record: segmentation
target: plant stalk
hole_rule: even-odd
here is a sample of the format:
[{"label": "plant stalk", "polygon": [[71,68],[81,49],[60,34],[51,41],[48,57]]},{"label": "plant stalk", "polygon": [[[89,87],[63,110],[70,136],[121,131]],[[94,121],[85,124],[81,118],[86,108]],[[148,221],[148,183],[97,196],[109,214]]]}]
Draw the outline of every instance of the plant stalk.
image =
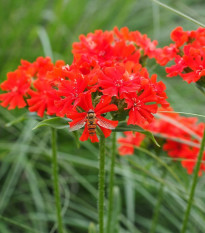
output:
[{"label": "plant stalk", "polygon": [[104,206],[105,182],[105,139],[104,135],[101,134],[100,136],[100,140],[99,144],[100,148],[99,161],[99,175],[98,192],[98,213],[99,229],[99,233],[104,233]]},{"label": "plant stalk", "polygon": [[110,169],[109,186],[108,203],[108,207],[107,224],[107,233],[112,233],[110,232],[111,230],[112,215],[113,209],[113,195],[114,177],[114,169],[115,165],[116,147],[116,132],[112,132],[113,136],[112,141],[112,147],[111,160]]},{"label": "plant stalk", "polygon": [[[158,193],[157,203],[156,204],[153,215],[152,219],[152,223],[150,231],[150,233],[155,233],[156,231],[157,223],[160,210],[161,205],[162,203],[163,195],[164,187],[164,183],[161,183],[160,186]],[[161,178],[164,180],[166,174],[166,170],[164,168]]]},{"label": "plant stalk", "polygon": [[195,191],[196,186],[197,182],[198,175],[200,168],[201,162],[203,155],[205,143],[205,130],[204,128],[204,132],[203,136],[199,153],[197,160],[196,167],[195,166],[194,174],[190,191],[189,198],[186,211],[185,213],[183,222],[182,227],[180,233],[185,233],[186,231],[187,225],[189,218],[191,208]]},{"label": "plant stalk", "polygon": [[52,138],[51,142],[52,146],[52,163],[53,181],[53,187],[55,195],[55,201],[56,209],[57,219],[58,231],[59,233],[63,233],[63,228],[61,212],[61,205],[60,196],[59,187],[58,170],[57,154],[56,137],[56,129],[52,128]]}]

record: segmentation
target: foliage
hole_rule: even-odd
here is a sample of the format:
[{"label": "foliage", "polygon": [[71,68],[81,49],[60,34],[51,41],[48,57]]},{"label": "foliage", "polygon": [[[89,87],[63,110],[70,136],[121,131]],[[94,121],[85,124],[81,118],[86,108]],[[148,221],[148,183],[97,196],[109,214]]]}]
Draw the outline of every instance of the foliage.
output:
[{"label": "foliage", "polygon": [[[16,68],[21,58],[32,61],[38,56],[47,54],[53,56],[54,60],[61,59],[71,61],[70,48],[72,42],[77,40],[79,34],[89,32],[99,28],[106,29],[112,29],[115,25],[119,27],[127,26],[132,30],[139,30],[149,35],[153,39],[158,39],[163,46],[166,42],[170,32],[174,27],[181,25],[187,30],[197,29],[197,25],[149,1],[120,0],[104,1],[85,0],[55,1],[38,0],[34,1],[0,1],[1,46],[0,59],[1,81],[5,79],[8,71]],[[50,153],[50,130],[46,127],[40,127],[33,132],[32,128],[37,124],[36,118],[31,118],[17,122],[9,127],[5,127],[6,123],[13,122],[24,114],[23,110],[13,110],[9,112],[1,107],[0,166],[0,232],[8,233],[29,232],[55,232],[56,227],[53,223],[55,219],[55,209],[51,178]],[[173,163],[164,152],[159,152],[156,146],[148,149],[158,156],[158,160],[140,151],[136,151],[135,157],[116,157],[116,185],[114,192],[116,205],[119,209],[114,209],[114,221],[118,222],[115,232],[125,233],[132,232],[149,232],[152,222],[152,215],[158,199],[157,194],[163,184],[163,191],[158,223],[156,232],[163,233],[179,232],[187,200],[191,177],[177,163]],[[97,197],[97,159],[98,147],[88,142],[80,143],[80,148],[75,147],[75,137],[66,129],[58,129],[59,176],[61,189],[63,219],[68,233],[89,232],[95,232],[97,217],[96,201]],[[157,72],[168,87],[167,93],[169,97],[169,101],[176,111],[205,114],[203,97],[194,86],[188,85],[180,79],[165,79],[165,69],[158,68]],[[189,232],[205,232],[204,219],[204,175],[199,180],[188,227]],[[181,1],[167,2],[167,4],[203,22],[204,18],[204,1]],[[169,171],[164,175],[166,167],[162,165],[164,161],[181,181],[177,181]],[[150,73],[155,72],[156,67],[150,62],[149,67]],[[106,140],[106,155],[110,150],[110,140]],[[109,160],[106,156],[106,176],[109,172]]]}]

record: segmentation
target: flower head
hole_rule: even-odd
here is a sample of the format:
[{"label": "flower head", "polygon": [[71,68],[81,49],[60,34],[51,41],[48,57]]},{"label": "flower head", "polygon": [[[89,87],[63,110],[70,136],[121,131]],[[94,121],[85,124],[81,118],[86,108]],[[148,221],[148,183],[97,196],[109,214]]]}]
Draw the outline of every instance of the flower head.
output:
[{"label": "flower head", "polygon": [[13,72],[9,72],[7,75],[8,79],[1,84],[2,91],[3,90],[8,92],[6,93],[0,94],[0,100],[2,101],[1,105],[4,107],[6,107],[9,105],[8,109],[13,109],[16,107],[22,108],[26,106],[26,102],[25,102],[24,98],[29,90],[30,86],[30,81],[26,75],[25,73],[20,70],[17,70]]},{"label": "flower head", "polygon": [[102,97],[96,107],[93,107],[91,95],[91,93],[86,93],[81,96],[81,100],[80,101],[77,105],[77,107],[79,107],[84,111],[82,112],[78,112],[75,107],[75,109],[71,112],[67,114],[67,117],[72,119],[73,120],[70,124],[70,128],[72,132],[73,131],[81,128],[85,126],[82,136],[80,138],[81,141],[84,141],[90,138],[92,142],[97,142],[99,141],[96,134],[96,129],[97,125],[100,128],[104,135],[106,137],[110,136],[111,132],[111,129],[113,129],[118,125],[118,121],[115,121],[109,120],[102,116],[102,114],[112,111],[117,111],[117,106],[113,104],[110,104],[111,100],[111,97],[107,96]]}]

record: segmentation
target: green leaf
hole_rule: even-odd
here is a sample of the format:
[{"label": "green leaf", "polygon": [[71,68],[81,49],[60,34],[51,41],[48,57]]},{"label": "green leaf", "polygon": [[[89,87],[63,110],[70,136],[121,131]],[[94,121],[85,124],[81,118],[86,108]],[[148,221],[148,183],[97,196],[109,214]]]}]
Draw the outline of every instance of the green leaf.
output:
[{"label": "green leaf", "polygon": [[205,27],[205,24],[202,23],[187,15],[178,10],[175,9],[157,0],[151,0],[154,2],[167,9],[179,15],[192,22],[202,27]]},{"label": "green leaf", "polygon": [[150,138],[151,138],[152,142],[153,141],[159,148],[160,146],[156,140],[153,135],[150,131],[147,131],[136,125],[127,125],[127,123],[126,122],[122,122],[112,131],[117,132],[122,132],[129,131],[138,132],[144,134]]},{"label": "green leaf", "polygon": [[33,129],[34,130],[38,128],[43,126],[47,126],[52,128],[59,129],[68,128],[69,126],[68,122],[72,121],[68,118],[54,117],[55,118],[46,119],[38,123]]},{"label": "green leaf", "polygon": [[6,124],[6,127],[10,127],[25,120],[27,119],[27,116],[24,114],[19,117],[11,121]]},{"label": "green leaf", "polygon": [[77,148],[81,148],[80,147],[79,135],[78,131],[74,131],[71,133],[73,133],[75,140]]}]

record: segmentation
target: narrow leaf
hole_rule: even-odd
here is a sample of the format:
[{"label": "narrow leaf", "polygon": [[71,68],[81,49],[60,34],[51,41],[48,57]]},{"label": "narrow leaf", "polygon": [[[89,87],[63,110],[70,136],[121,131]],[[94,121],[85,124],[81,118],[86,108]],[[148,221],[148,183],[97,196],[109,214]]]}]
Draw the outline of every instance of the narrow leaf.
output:
[{"label": "narrow leaf", "polygon": [[150,131],[147,131],[136,125],[127,125],[127,123],[123,122],[121,123],[112,131],[117,132],[122,132],[129,131],[138,132],[144,134],[150,138],[151,138],[154,143],[159,147],[160,147],[160,146],[156,140],[153,135]]},{"label": "narrow leaf", "polygon": [[119,232],[119,223],[120,217],[121,203],[120,190],[118,186],[115,186],[113,189],[114,204],[115,208],[113,209],[111,225],[111,232]]},{"label": "narrow leaf", "polygon": [[6,127],[9,127],[18,123],[22,122],[23,121],[27,119],[25,118],[27,118],[25,114],[24,114],[19,117],[11,121],[6,124]]},{"label": "narrow leaf", "polygon": [[73,133],[75,140],[77,148],[81,148],[80,147],[79,135],[78,131],[74,131],[71,133]]},{"label": "narrow leaf", "polygon": [[157,0],[151,0],[163,7],[179,15],[192,22],[202,27],[205,27],[205,25],[202,23],[183,13],[182,12],[171,7]]},{"label": "narrow leaf", "polygon": [[46,119],[38,123],[33,129],[34,130],[38,128],[43,126],[47,126],[52,128],[59,129],[68,128],[69,126],[68,122],[72,121],[68,118],[54,117],[55,118]]}]

